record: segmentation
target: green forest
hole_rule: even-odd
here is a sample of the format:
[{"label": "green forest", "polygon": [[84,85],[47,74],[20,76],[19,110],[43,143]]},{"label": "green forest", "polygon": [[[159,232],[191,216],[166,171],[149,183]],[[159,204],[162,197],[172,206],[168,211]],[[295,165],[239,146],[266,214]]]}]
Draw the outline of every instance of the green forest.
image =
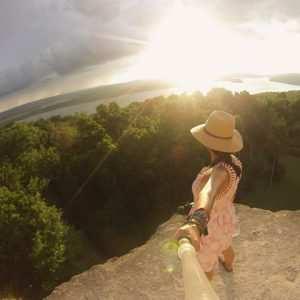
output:
[{"label": "green forest", "polygon": [[29,123],[13,122],[0,128],[0,265],[0,280],[3,293],[37,299],[47,295],[56,285],[85,270],[93,264],[100,263],[111,257],[121,255],[146,241],[159,225],[175,213],[179,205],[192,201],[191,184],[200,169],[210,161],[206,149],[197,142],[190,133],[190,128],[205,121],[210,112],[217,109],[236,114],[237,127],[244,137],[244,148],[238,156],[244,164],[243,175],[237,194],[236,202],[272,210],[300,208],[296,192],[300,192],[297,168],[300,164],[300,92],[266,93],[254,95],[244,92],[234,94],[224,89],[214,89],[204,95],[199,92],[149,99],[143,102],[133,102],[123,108],[114,102],[100,105],[94,115],[79,114],[63,117],[58,116]]}]

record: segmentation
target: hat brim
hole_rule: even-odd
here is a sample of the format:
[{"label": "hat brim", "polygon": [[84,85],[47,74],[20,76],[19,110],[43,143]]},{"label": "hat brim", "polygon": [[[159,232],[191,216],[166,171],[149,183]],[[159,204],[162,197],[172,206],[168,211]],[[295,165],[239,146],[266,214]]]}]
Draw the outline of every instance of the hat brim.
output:
[{"label": "hat brim", "polygon": [[238,130],[234,129],[233,135],[231,139],[218,138],[208,134],[204,129],[205,125],[206,124],[201,124],[190,129],[191,134],[202,144],[206,147],[217,151],[231,153],[239,152],[243,147],[243,140],[241,135]]}]

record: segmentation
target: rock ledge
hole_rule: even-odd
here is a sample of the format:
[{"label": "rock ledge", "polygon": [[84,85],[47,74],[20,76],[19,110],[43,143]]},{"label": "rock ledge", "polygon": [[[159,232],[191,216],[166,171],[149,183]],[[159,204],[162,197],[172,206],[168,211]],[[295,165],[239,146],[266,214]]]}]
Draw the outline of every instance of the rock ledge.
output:
[{"label": "rock ledge", "polygon": [[[236,255],[233,273],[228,273],[220,266],[220,271],[214,278],[212,283],[221,300],[300,300],[300,211],[292,211],[284,210],[277,212],[254,208],[239,204],[235,204],[240,221],[240,235],[234,239],[233,245]],[[51,300],[97,300],[101,299],[110,300],[116,299],[120,300],[177,299],[184,300],[183,286],[180,262],[170,242],[176,229],[182,222],[184,217],[180,215],[175,215],[166,222],[159,226],[155,234],[143,245],[116,259],[111,259],[101,265],[97,265],[83,273],[72,277],[70,281],[57,287],[46,299]]]}]

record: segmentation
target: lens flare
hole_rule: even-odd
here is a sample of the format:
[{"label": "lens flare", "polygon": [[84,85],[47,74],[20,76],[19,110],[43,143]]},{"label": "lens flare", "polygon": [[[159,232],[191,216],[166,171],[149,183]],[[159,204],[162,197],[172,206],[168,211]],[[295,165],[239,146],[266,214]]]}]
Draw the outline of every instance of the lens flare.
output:
[{"label": "lens flare", "polygon": [[178,270],[179,264],[179,260],[177,254],[178,249],[179,245],[177,241],[175,240],[168,240],[163,243],[161,247],[161,254],[163,266],[163,271],[168,273],[172,273]]}]

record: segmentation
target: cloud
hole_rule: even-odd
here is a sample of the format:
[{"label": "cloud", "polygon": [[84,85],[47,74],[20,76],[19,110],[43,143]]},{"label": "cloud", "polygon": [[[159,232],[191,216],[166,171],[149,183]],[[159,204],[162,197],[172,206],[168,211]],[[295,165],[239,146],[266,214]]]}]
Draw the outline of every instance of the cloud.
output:
[{"label": "cloud", "polygon": [[99,20],[103,22],[112,20],[119,17],[120,13],[121,5],[122,0],[97,0],[99,1],[91,0],[84,0],[86,1],[78,0],[72,0],[68,2],[68,7],[72,9],[76,10],[82,14],[86,15],[88,17],[95,17]]},{"label": "cloud", "polygon": [[[292,19],[296,19],[299,23],[300,19],[300,2],[297,0],[284,0],[286,1],[278,0],[243,0],[245,1],[237,0],[216,0],[214,1],[208,1],[205,3],[203,2],[204,6],[209,9],[212,13],[227,22],[232,23],[242,23],[252,21],[269,21],[273,19],[280,21],[287,21]],[[192,0],[187,2],[191,3],[196,4],[200,2]]]},{"label": "cloud", "polygon": [[[49,0],[29,0],[25,1],[11,0],[0,0],[0,37],[1,41],[0,56],[0,95],[8,93],[25,87],[49,75],[64,76],[80,69],[95,65],[99,65],[119,59],[136,55],[142,51],[152,29],[168,12],[177,1],[173,0],[64,0],[57,1]],[[294,20],[293,30],[298,31],[300,22],[300,5],[299,0],[258,0],[254,1],[238,0],[181,0],[182,3],[202,8],[228,25],[253,34],[257,34],[252,24],[259,22],[268,22],[275,19],[284,22]]]},{"label": "cloud", "polygon": [[174,2],[174,0],[69,0],[54,1],[50,0],[30,0],[26,1],[8,0],[2,0],[0,4],[0,37],[1,41],[0,58],[0,95],[8,93],[25,87],[50,74],[65,75],[89,66],[103,64],[118,59],[137,54],[144,48],[147,37],[148,29],[155,24]]}]

